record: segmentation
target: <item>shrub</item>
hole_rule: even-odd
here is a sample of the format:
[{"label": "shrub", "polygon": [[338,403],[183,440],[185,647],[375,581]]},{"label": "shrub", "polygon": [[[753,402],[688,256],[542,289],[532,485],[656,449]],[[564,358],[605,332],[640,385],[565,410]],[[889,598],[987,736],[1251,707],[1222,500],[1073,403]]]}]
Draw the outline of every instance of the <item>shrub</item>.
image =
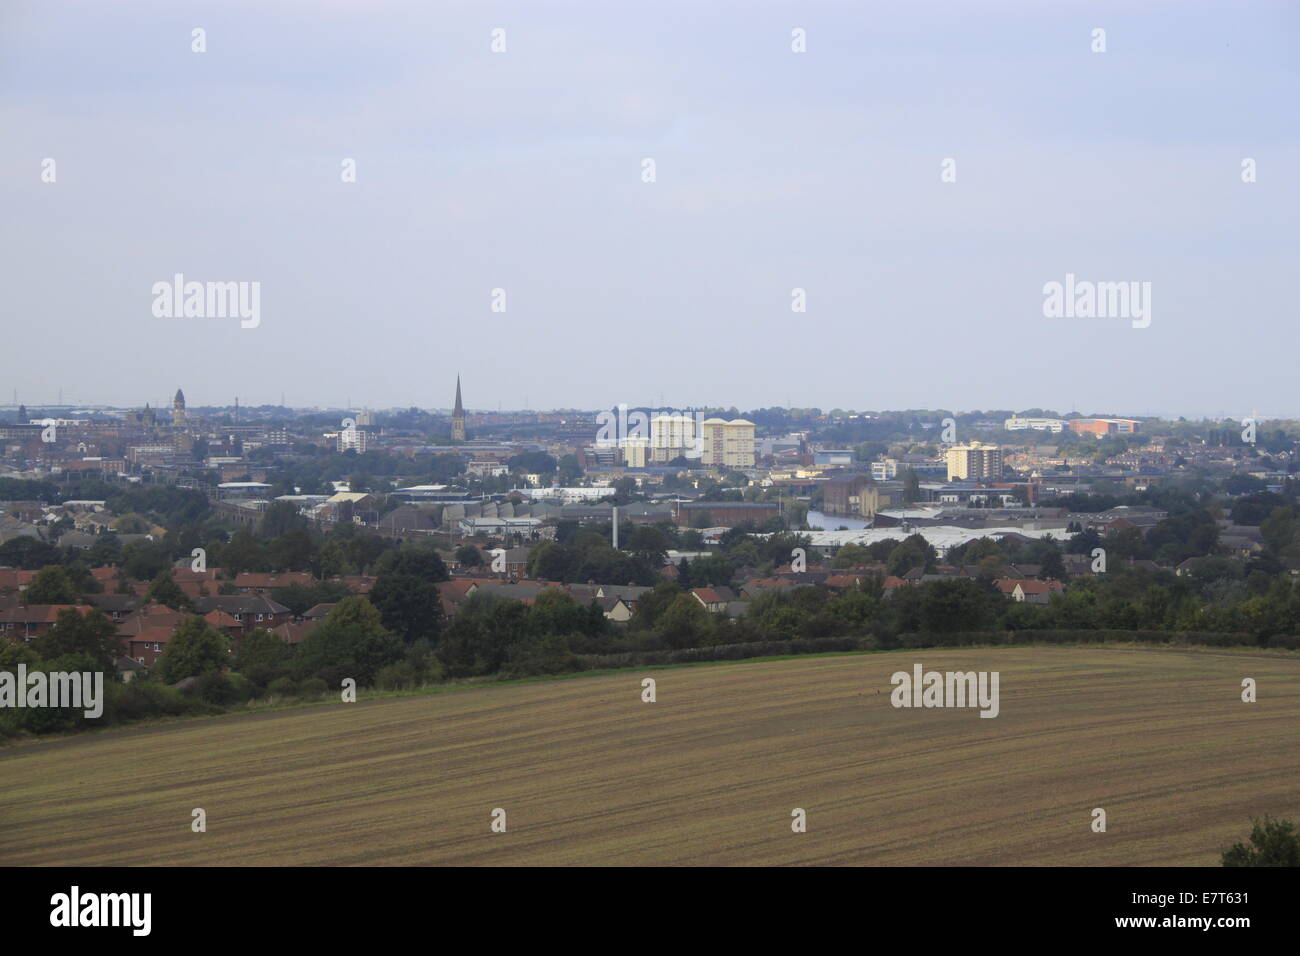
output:
[{"label": "shrub", "polygon": [[287,697],[296,696],[299,690],[297,682],[290,677],[286,676],[282,676],[271,681],[268,685],[266,689],[268,695],[278,697]]},{"label": "shrub", "polygon": [[377,687],[383,690],[398,690],[407,689],[413,686],[416,680],[416,673],[414,667],[406,661],[387,665],[379,670],[376,675],[375,682]]},{"label": "shrub", "polygon": [[576,658],[570,649],[568,640],[562,635],[552,634],[528,639],[512,649],[511,659],[504,669],[506,676],[519,677],[562,673],[573,670]]},{"label": "shrub", "polygon": [[196,698],[205,702],[223,707],[236,702],[238,698],[238,691],[232,681],[227,675],[220,673],[211,673],[197,677],[194,683],[189,689],[189,693]]},{"label": "shrub", "polygon": [[275,680],[285,677],[287,671],[282,667],[263,665],[254,665],[240,672],[241,676],[247,680],[253,689],[253,696],[260,696],[267,692],[268,688]]},{"label": "shrub", "polygon": [[189,701],[177,690],[157,682],[137,678],[128,683],[108,685],[108,704],[105,715],[114,723],[134,721],[159,716],[176,716],[186,713],[191,709]]},{"label": "shrub", "polygon": [[316,700],[325,696],[329,692],[329,687],[323,679],[319,678],[309,678],[301,683],[298,688],[298,695],[305,700]]},{"label": "shrub", "polygon": [[1251,846],[1238,842],[1222,855],[1222,866],[1227,867],[1300,867],[1300,837],[1293,822],[1285,819],[1274,820],[1266,815],[1262,820],[1252,819],[1253,828],[1249,837]]}]

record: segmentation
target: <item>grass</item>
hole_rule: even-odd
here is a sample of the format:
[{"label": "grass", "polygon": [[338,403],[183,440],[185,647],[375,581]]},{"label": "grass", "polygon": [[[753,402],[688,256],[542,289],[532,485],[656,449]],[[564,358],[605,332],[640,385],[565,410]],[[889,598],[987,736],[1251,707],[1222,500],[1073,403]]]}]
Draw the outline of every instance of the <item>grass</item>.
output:
[{"label": "grass", "polygon": [[[491,690],[462,686],[364,697],[358,704],[322,704],[123,728],[27,744],[0,753],[0,864],[89,864],[737,864],[1213,865],[1254,816],[1299,814],[1300,656],[1219,649],[1100,647],[1093,645],[941,649],[784,657],[765,661],[707,662],[494,683]],[[999,670],[1002,716],[986,721],[973,710],[896,710],[889,705],[889,675],[917,661],[927,669]],[[1259,703],[1240,702],[1240,680],[1248,675],[1259,682]],[[799,806],[808,812],[808,833],[790,832],[790,811]],[[499,806],[508,811],[508,832],[490,832],[490,813]],[[657,703],[640,701],[642,676],[657,678]],[[1092,808],[1107,809],[1108,833],[1091,833]],[[190,832],[190,811],[207,811],[208,833]]]}]

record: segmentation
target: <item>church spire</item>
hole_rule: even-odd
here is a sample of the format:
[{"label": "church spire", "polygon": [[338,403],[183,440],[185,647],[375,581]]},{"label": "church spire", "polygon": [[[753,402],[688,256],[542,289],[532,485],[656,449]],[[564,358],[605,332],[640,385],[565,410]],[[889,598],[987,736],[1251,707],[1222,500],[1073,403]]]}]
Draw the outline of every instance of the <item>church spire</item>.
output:
[{"label": "church spire", "polygon": [[457,379],[455,402],[453,411],[451,436],[453,441],[466,441],[465,424],[465,414],[462,402],[460,378],[458,374]]}]

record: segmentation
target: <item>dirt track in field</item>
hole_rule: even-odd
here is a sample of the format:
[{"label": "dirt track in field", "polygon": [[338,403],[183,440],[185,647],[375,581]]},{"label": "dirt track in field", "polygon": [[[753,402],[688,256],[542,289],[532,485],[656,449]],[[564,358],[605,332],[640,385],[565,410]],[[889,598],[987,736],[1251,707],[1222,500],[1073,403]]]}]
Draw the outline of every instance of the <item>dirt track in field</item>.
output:
[{"label": "dirt track in field", "polygon": [[[1242,652],[1038,647],[902,652],[657,670],[131,728],[0,749],[0,865],[739,864],[1218,865],[1220,850],[1248,835],[1251,815],[1300,816],[1300,657]],[[916,662],[928,669],[1000,671],[1000,717],[982,720],[975,709],[894,709],[889,675]],[[1258,703],[1240,701],[1242,677],[1258,681]],[[643,676],[657,678],[657,703],[641,702]],[[207,811],[207,833],[190,832],[191,809]],[[507,833],[490,832],[493,808],[506,809]],[[1108,812],[1107,833],[1089,829],[1095,806]],[[807,811],[807,833],[791,832],[791,810]]]}]

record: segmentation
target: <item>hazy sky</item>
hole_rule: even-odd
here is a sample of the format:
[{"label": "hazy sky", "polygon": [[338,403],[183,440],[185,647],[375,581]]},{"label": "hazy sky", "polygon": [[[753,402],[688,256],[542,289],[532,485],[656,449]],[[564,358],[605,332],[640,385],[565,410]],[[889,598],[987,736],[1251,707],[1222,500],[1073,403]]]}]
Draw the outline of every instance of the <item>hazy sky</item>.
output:
[{"label": "hazy sky", "polygon": [[[261,403],[450,406],[459,371],[468,408],[666,405],[1003,408],[1049,407],[1080,412],[1299,415],[1296,280],[1300,272],[1300,3],[846,2],[525,2],[6,0],[0,4],[0,250],[4,357],[0,401],[53,402],[159,403],[181,386],[192,404]],[[242,329],[238,318],[155,318],[151,287],[178,272],[188,280],[260,282],[260,325]],[[1151,282],[1151,321],[1043,317],[1043,286],[1070,273],[1080,280]],[[793,288],[806,289],[807,313],[791,312]],[[343,159],[356,159],[357,182],[341,182]],[[1257,182],[1242,183],[1242,159],[1256,160]],[[506,312],[491,312],[492,289],[506,289]],[[193,28],[206,30],[206,53],[191,52]],[[793,29],[805,29],[807,53],[791,52]],[[955,159],[956,182],[940,181],[944,159]],[[505,30],[505,53],[491,52],[493,29]],[[55,159],[56,182],[41,182],[44,159]],[[642,159],[654,159],[656,182],[642,182]],[[1096,27],[1105,29],[1105,53],[1092,53]]]}]

